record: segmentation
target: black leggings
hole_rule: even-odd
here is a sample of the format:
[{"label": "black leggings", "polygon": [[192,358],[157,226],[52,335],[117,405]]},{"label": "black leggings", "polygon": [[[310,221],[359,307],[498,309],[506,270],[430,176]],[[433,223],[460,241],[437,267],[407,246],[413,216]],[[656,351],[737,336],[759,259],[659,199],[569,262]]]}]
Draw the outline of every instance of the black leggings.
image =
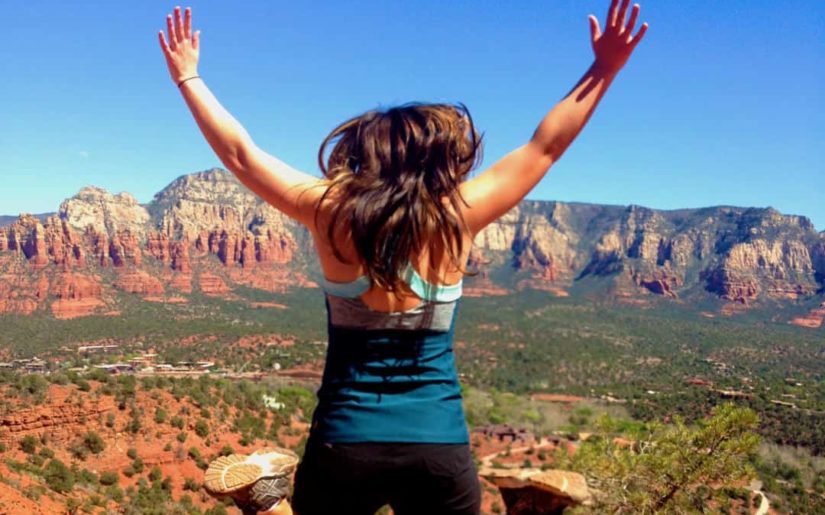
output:
[{"label": "black leggings", "polygon": [[389,504],[396,515],[476,515],[480,512],[481,492],[476,469],[473,462],[469,446],[464,444],[372,443],[356,443],[338,444],[322,443],[309,438],[303,459],[296,472],[293,506],[296,515],[327,515],[331,514],[372,515],[383,505]]}]

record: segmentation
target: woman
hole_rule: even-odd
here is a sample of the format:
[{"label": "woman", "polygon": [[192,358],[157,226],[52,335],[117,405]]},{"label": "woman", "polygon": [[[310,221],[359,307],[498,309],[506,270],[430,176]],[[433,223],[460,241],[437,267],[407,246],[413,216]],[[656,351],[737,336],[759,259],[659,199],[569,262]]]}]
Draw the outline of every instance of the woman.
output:
[{"label": "woman", "polygon": [[[324,177],[320,179],[291,168],[258,148],[240,124],[221,106],[198,75],[199,33],[191,30],[191,9],[167,16],[168,40],[161,30],[159,40],[171,74],[207,141],[226,167],[262,199],[308,227],[312,235],[323,271],[328,317],[329,342],[326,365],[304,458],[297,470],[293,503],[298,515],[338,513],[369,514],[389,503],[397,515],[431,513],[479,513],[480,488],[471,456],[452,350],[453,328],[465,265],[475,235],[522,200],[578,135],[606,91],[646,32],[647,23],[633,36],[640,8],[626,0],[612,0],[603,33],[595,16],[589,17],[595,61],[569,94],[544,117],[530,140],[472,179],[467,177],[480,158],[480,139],[464,106],[412,104],[357,116],[334,129],[321,146],[319,161]],[[215,493],[230,493],[249,511],[283,512],[284,479],[297,461],[284,450],[219,459],[207,473],[206,486]]]}]

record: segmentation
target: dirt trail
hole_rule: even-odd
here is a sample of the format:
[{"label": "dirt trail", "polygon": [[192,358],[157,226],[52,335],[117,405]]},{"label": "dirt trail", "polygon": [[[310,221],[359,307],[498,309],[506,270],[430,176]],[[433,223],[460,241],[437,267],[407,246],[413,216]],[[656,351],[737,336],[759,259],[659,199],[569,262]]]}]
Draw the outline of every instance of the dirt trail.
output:
[{"label": "dirt trail", "polygon": [[[530,449],[539,449],[557,445],[557,443],[553,441],[542,438],[537,444],[515,448],[511,448],[509,452],[512,454],[515,453],[523,453]],[[492,460],[506,453],[507,449],[489,454],[481,458],[481,465],[484,467],[492,467]]]}]

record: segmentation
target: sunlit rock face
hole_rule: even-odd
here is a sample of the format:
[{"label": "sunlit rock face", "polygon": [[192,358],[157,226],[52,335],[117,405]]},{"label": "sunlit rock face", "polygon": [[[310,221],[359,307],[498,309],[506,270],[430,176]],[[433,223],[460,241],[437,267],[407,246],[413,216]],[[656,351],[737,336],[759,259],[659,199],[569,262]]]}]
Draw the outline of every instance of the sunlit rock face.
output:
[{"label": "sunlit rock face", "polygon": [[574,472],[559,470],[550,470],[542,471],[538,469],[526,468],[497,469],[486,467],[480,470],[479,474],[499,488],[507,508],[508,515],[560,515],[568,508],[592,504],[593,498],[584,476]]},{"label": "sunlit rock face", "polygon": [[[128,193],[113,194],[90,185],[64,201],[53,216],[23,214],[0,230],[0,273],[6,280],[0,288],[0,312],[29,313],[60,301],[55,312],[90,313],[111,310],[119,292],[153,298],[171,291],[188,295],[195,290],[229,299],[236,284],[276,292],[316,285],[306,274],[317,265],[309,232],[253,194],[228,171],[214,169],[178,177],[143,206]],[[825,290],[825,233],[818,233],[807,218],[782,214],[771,208],[717,207],[663,211],[637,206],[617,206],[526,200],[476,235],[467,268],[478,273],[464,281],[467,296],[505,295],[527,288],[555,295],[609,296],[640,305],[658,297],[684,302],[715,299],[740,308],[770,302],[810,301],[815,310]],[[75,273],[99,284],[100,294],[85,295],[82,302],[57,294],[58,273]]]},{"label": "sunlit rock face", "polygon": [[763,299],[795,299],[809,297],[821,291],[825,274],[825,247],[822,236],[805,217],[783,215],[772,209],[719,207],[687,210],[659,211],[637,206],[622,207],[550,202],[525,202],[477,235],[473,263],[483,263],[486,258],[495,264],[497,255],[507,251],[511,258],[509,264],[514,270],[533,271],[529,284],[554,283],[566,288],[583,279],[608,281],[615,287],[629,295],[647,293],[678,299],[683,292],[700,290],[724,300],[747,303]]},{"label": "sunlit rock face", "polygon": [[[180,177],[157,194],[149,204],[142,205],[129,193],[114,194],[93,186],[85,187],[62,203],[56,215],[39,218],[25,213],[0,230],[0,272],[6,279],[0,289],[0,312],[28,314],[44,307],[62,319],[114,310],[118,292],[154,299],[170,290],[191,294],[194,285],[209,295],[228,295],[235,281],[275,291],[285,291],[292,285],[304,287],[314,285],[299,271],[291,268],[299,248],[298,241],[309,241],[305,230],[251,193],[230,172],[214,169]],[[100,274],[107,269],[115,272],[104,279]]]},{"label": "sunlit rock face", "polygon": [[103,189],[92,186],[88,186],[83,188],[74,196],[65,200],[60,206],[58,213],[60,219],[65,220],[71,227],[83,231],[90,225],[96,233],[110,235],[119,231],[128,230],[139,239],[143,238],[149,219],[149,213],[131,194],[124,192],[112,194]]},{"label": "sunlit rock face", "polygon": [[[171,241],[185,240],[193,243],[197,253],[215,254],[224,265],[249,268],[258,263],[289,263],[298,247],[293,233],[302,230],[296,223],[260,199],[243,186],[233,175],[223,170],[215,169],[180,177],[156,195],[149,207],[157,234],[151,236],[155,240],[161,240],[164,236]],[[162,260],[171,255],[163,243],[156,243],[159,249],[156,253]]]}]

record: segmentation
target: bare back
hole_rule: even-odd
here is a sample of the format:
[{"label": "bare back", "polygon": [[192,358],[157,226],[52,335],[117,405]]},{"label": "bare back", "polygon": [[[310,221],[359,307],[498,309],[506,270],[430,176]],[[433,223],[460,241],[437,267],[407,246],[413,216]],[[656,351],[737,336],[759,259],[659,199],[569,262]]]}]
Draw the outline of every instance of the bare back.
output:
[{"label": "bare back", "polygon": [[[329,218],[327,209],[321,206],[318,219],[320,229],[311,230],[324,277],[332,282],[341,283],[350,282],[365,274],[363,267],[359,265],[354,245],[347,234],[339,234],[336,241],[339,252],[350,262],[346,263],[339,260],[335,255],[327,235],[325,221]],[[411,264],[421,277],[429,283],[436,285],[453,285],[462,280],[463,273],[452,265],[448,253],[438,246],[426,247],[427,251],[409,258]],[[376,311],[394,312],[408,310],[420,304],[421,299],[413,294],[402,296],[400,301],[395,294],[374,286],[360,297],[367,306]],[[472,235],[465,233],[460,263],[466,263],[472,243]],[[431,254],[438,265],[434,269],[430,266]]]}]

